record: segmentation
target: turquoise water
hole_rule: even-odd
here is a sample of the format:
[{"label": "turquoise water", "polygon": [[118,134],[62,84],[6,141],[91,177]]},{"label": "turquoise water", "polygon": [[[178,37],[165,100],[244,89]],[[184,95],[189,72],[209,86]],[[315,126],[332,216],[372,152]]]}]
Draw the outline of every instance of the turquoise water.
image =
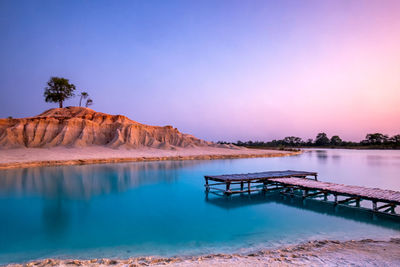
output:
[{"label": "turquoise water", "polygon": [[246,252],[264,248],[270,248],[317,239],[334,239],[341,240],[371,238],[376,239],[387,239],[400,236],[400,221],[388,218],[374,217],[369,213],[347,208],[336,208],[319,202],[288,198],[275,194],[244,196],[224,198],[204,194],[204,175],[253,172],[269,170],[284,170],[289,169],[319,172],[319,180],[396,190],[400,190],[400,151],[318,150],[291,157],[223,160],[146,162],[115,164],[31,168],[0,171],[0,264],[52,257],[68,258],[129,257],[147,255],[174,256],[223,252]]}]

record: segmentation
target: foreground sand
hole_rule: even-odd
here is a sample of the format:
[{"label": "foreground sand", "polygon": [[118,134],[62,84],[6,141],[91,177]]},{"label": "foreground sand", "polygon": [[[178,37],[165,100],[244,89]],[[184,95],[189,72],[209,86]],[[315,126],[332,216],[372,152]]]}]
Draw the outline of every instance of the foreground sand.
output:
[{"label": "foreground sand", "polygon": [[194,148],[161,149],[151,148],[130,149],[120,148],[116,149],[105,147],[98,146],[94,147],[74,148],[57,147],[51,148],[28,148],[6,149],[0,149],[0,169],[41,166],[58,165],[89,164],[94,163],[107,163],[118,162],[141,161],[172,160],[214,159],[239,158],[266,157],[276,157],[294,155],[301,152],[292,152],[273,150],[264,150],[241,148],[200,147]]},{"label": "foreground sand", "polygon": [[298,245],[290,246],[274,250],[264,250],[244,255],[240,254],[221,254],[197,256],[185,257],[161,258],[155,257],[142,257],[127,259],[103,259],[81,260],[66,260],[48,259],[35,261],[25,264],[13,264],[8,266],[99,266],[195,266],[400,266],[400,239],[392,239],[389,241],[376,241],[368,239],[357,241],[348,241],[344,242],[324,240],[320,241],[313,241]]}]

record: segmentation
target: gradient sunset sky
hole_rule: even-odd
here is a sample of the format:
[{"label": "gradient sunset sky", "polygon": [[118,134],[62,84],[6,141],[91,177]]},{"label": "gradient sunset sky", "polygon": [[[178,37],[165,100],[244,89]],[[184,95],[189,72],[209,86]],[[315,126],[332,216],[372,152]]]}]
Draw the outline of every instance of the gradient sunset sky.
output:
[{"label": "gradient sunset sky", "polygon": [[[391,135],[400,133],[400,1],[377,0],[373,1],[297,1],[224,1],[220,0],[146,1],[38,1],[0,0],[0,117],[22,117],[35,115],[58,105],[44,102],[43,91],[50,76],[65,76],[80,89],[88,91],[94,101],[93,109],[107,113],[125,115],[136,121],[153,125],[172,125],[182,131],[211,141],[261,140],[265,141],[292,135],[313,139],[317,133],[323,131],[330,135],[337,134],[347,140],[361,140],[369,132],[382,132]],[[74,98],[65,105],[78,105],[79,99]]]}]

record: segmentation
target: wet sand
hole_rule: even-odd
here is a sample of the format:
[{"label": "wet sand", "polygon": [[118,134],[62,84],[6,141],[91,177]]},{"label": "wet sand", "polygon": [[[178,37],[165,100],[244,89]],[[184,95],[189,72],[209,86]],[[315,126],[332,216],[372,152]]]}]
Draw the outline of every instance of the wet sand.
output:
[{"label": "wet sand", "polygon": [[132,162],[139,161],[181,160],[196,160],[217,159],[240,158],[269,157],[277,157],[294,155],[302,152],[293,152],[274,150],[264,150],[258,149],[236,148],[206,147],[188,148],[164,149],[149,148],[131,149],[120,148],[116,149],[98,146],[96,147],[72,148],[59,147],[51,148],[29,148],[7,149],[0,149],[0,169],[18,168],[44,166],[59,165],[93,164],[102,163]]},{"label": "wet sand", "polygon": [[356,241],[352,240],[343,242],[329,240],[313,241],[297,245],[289,246],[273,250],[262,250],[247,254],[214,254],[198,256],[162,258],[158,257],[139,257],[127,259],[93,259],[89,260],[57,259],[45,259],[22,264],[11,264],[7,266],[11,266],[82,266],[185,266],[400,266],[400,238],[394,238],[388,241],[377,241],[369,239]]}]

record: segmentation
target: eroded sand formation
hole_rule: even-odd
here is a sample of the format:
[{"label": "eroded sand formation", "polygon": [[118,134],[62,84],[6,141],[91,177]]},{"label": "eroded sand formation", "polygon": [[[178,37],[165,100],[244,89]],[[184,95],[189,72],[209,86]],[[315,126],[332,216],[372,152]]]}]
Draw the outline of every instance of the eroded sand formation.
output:
[{"label": "eroded sand formation", "polygon": [[45,148],[62,146],[67,147],[105,146],[113,148],[123,147],[128,148],[135,148],[146,147],[172,149],[175,147],[188,148],[193,147],[216,146],[215,144],[199,139],[187,134],[183,134],[171,126],[151,126],[139,123],[121,115],[113,115],[97,112],[91,109],[82,107],[68,107],[66,108],[56,108],[48,110],[38,116],[18,119],[0,119],[0,148]]},{"label": "eroded sand formation", "polygon": [[293,152],[273,150],[250,149],[229,145],[221,145],[199,139],[191,135],[182,133],[171,126],[150,126],[133,121],[123,115],[111,115],[80,107],[68,107],[51,109],[35,117],[16,119],[0,119],[0,169],[35,167],[40,166],[109,163],[140,161],[180,160],[218,159],[260,157],[274,157],[294,155],[302,152]]}]

